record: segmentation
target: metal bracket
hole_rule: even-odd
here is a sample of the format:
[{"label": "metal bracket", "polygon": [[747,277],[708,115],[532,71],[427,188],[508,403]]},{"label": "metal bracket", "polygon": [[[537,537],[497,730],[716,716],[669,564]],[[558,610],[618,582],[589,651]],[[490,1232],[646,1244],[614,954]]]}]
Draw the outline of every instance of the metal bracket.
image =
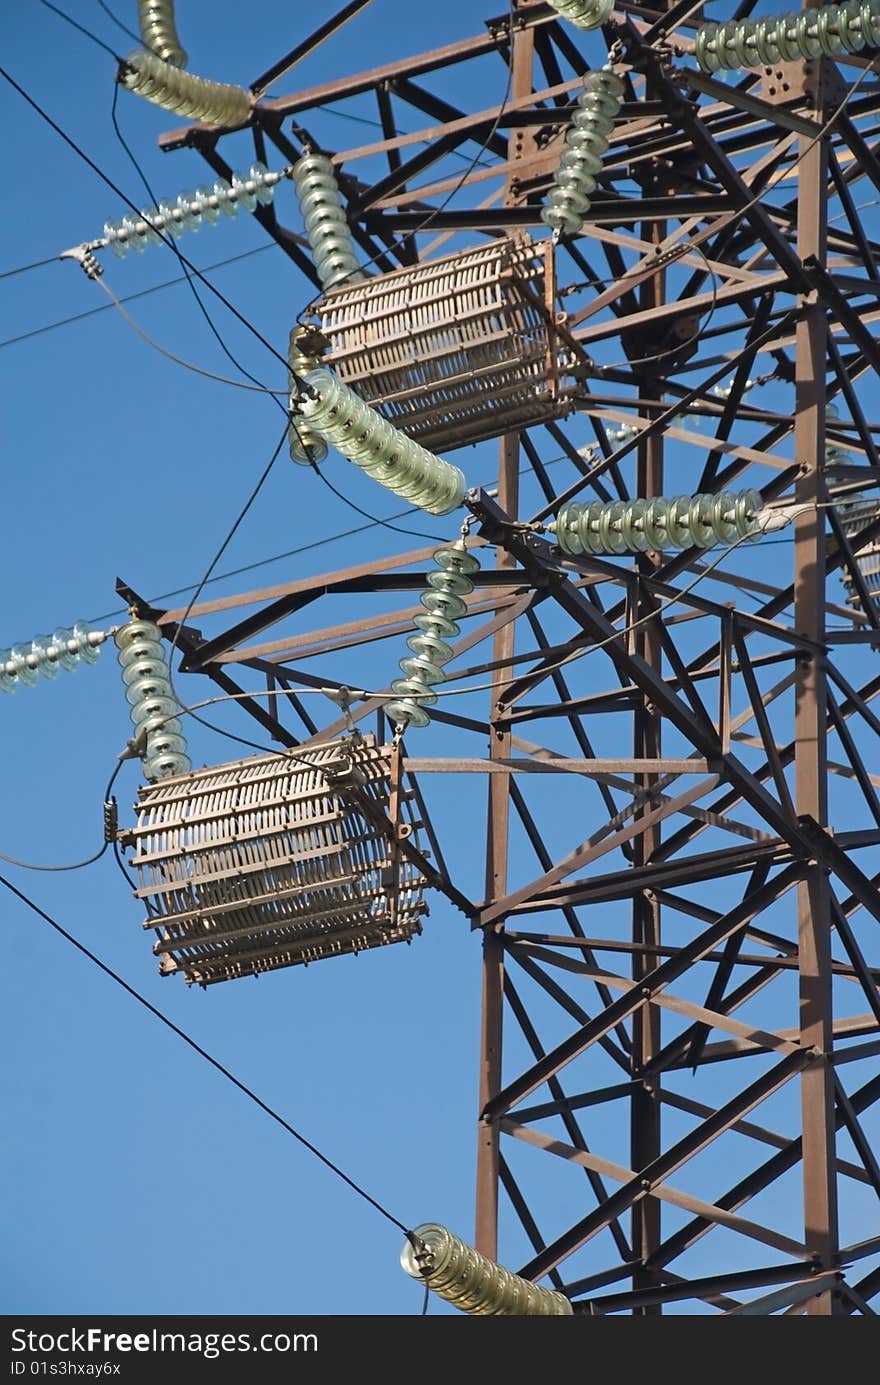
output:
[{"label": "metal bracket", "polygon": [[106,246],[107,242],[101,238],[72,247],[60,253],[58,259],[70,259],[78,263],[88,278],[92,280],[98,279],[103,274],[103,267],[92,252]]}]

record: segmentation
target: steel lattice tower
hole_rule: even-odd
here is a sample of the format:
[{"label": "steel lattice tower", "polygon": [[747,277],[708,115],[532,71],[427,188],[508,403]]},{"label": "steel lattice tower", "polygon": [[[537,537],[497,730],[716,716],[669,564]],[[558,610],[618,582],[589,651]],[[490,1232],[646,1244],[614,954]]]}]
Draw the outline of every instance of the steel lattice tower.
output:
[{"label": "steel lattice tower", "polygon": [[[879,1168],[871,1143],[880,1092],[878,797],[872,758],[878,735],[880,613],[858,559],[880,534],[880,503],[854,533],[828,487],[869,496],[880,479],[872,390],[880,369],[876,337],[879,245],[856,205],[880,185],[877,139],[880,98],[872,51],[707,76],[692,57],[701,5],[623,3],[599,31],[580,33],[545,2],[517,0],[511,10],[460,42],[285,96],[261,94],[360,5],[350,5],[252,85],[259,96],[249,130],[229,133],[196,126],[162,136],[163,148],[194,147],[226,177],[225,143],[252,139],[257,157],[296,161],[325,105],[373,97],[383,138],[332,153],[356,242],[377,275],[504,236],[547,237],[540,216],[585,74],[613,57],[627,87],[582,231],[559,241],[543,307],[570,360],[570,392],[553,416],[501,435],[496,488],[468,492],[476,550],[488,544],[453,669],[463,683],[493,688],[437,703],[429,730],[408,733],[404,755],[436,862],[436,885],[484,937],[475,1244],[491,1257],[509,1217],[532,1248],[519,1272],[566,1290],[581,1312],[863,1312],[880,1289]],[[358,662],[378,647],[393,677],[432,549],[426,548],[257,592],[177,610],[155,610],[121,584],[131,602],[177,637],[185,671],[207,674],[223,692],[249,692],[244,708],[281,747],[343,731],[345,717],[317,724],[296,689],[332,685],[342,650],[350,687],[375,687]],[[541,525],[564,502],[718,492],[739,483],[796,504],[788,545],[740,545],[713,568],[701,549],[623,557],[565,554]],[[486,795],[484,897],[463,888],[431,796],[444,773]],[[261,207],[256,216],[313,286],[317,281],[300,227]],[[383,722],[381,699],[366,697],[351,708],[354,722]],[[837,1204],[842,1179],[861,1210],[856,1232]],[[505,102],[481,109],[486,94],[508,66]],[[451,72],[475,109],[454,106],[443,84]],[[850,450],[831,478],[828,446]]]}]

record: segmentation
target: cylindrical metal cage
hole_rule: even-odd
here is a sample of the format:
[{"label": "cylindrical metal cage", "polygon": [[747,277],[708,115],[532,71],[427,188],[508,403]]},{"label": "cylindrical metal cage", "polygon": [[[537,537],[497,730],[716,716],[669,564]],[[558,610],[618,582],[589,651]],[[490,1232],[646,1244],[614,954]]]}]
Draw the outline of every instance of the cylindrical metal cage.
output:
[{"label": "cylindrical metal cage", "polygon": [[134,895],[146,902],[146,928],[156,929],[161,974],[182,972],[187,983],[208,984],[410,939],[421,927],[423,878],[396,845],[398,827],[414,843],[417,826],[408,793],[402,790],[392,796],[404,821],[387,825],[393,749],[360,736],[297,752],[248,759],[167,779],[139,788],[136,827],[119,833],[121,842],[136,849],[132,862],[140,881]]},{"label": "cylindrical metal cage", "polygon": [[345,383],[402,431],[432,451],[445,451],[567,414],[575,382],[563,378],[571,366],[571,354],[560,345],[556,329],[553,246],[506,238],[331,290],[318,305],[322,332],[331,344],[325,360]]}]

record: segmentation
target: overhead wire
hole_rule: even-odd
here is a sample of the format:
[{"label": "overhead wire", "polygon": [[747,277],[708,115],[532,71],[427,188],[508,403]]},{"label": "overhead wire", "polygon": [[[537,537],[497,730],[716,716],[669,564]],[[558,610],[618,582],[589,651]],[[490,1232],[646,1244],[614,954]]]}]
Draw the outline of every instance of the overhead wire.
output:
[{"label": "overhead wire", "polygon": [[[371,265],[379,258],[400,249],[416,236],[424,232],[442,212],[461,189],[489,146],[505,113],[512,88],[513,66],[512,61],[508,63],[507,83],[495,119],[475,155],[447,195],[437,207],[430,210],[422,221],[412,230],[405,232],[388,246],[358,264],[358,273]],[[509,0],[507,23],[508,38],[512,43],[516,6],[516,0]],[[322,296],[317,294],[297,315],[297,321],[301,321],[315,306]],[[345,278],[341,278],[339,284],[345,283]]]},{"label": "overhead wire", "polygon": [[106,963],[21,890],[0,873],[0,883],[11,893],[113,981],[217,1071],[358,1195],[405,1235],[411,1234],[405,1224],[400,1220],[308,1139],[228,1068]]},{"label": "overhead wire", "polygon": [[[0,66],[0,75],[40,117],[115,194],[131,210],[140,216],[140,209],[91,158],[11,75],[6,69]],[[288,361],[231,302],[217,287],[204,277],[201,271],[178,250],[177,254],[186,267],[266,348],[287,370]],[[156,232],[165,242],[171,240],[161,232]]]},{"label": "overhead wire", "polygon": [[[8,347],[76,323],[100,314],[112,311],[114,307],[113,303],[108,303],[55,321],[29,331],[0,341],[0,349]],[[278,248],[275,242],[270,242],[207,265],[202,268],[202,273],[206,274]],[[186,282],[184,274],[130,294],[119,296],[119,302],[126,304]],[[56,256],[52,260],[42,261],[37,264],[47,264],[61,259]]]},{"label": "overhead wire", "polygon": [[[8,863],[20,868],[40,872],[69,872],[84,868],[98,861],[106,852],[111,840],[105,832],[105,841],[99,850],[87,858],[71,864],[36,864],[19,859],[0,851],[0,858]],[[106,786],[103,801],[105,805],[115,801],[111,799],[113,786],[122,766],[123,758],[119,757]]]},{"label": "overhead wire", "polygon": [[54,255],[47,258],[26,264],[0,273],[0,280],[4,280],[45,266],[59,261],[60,255]]}]

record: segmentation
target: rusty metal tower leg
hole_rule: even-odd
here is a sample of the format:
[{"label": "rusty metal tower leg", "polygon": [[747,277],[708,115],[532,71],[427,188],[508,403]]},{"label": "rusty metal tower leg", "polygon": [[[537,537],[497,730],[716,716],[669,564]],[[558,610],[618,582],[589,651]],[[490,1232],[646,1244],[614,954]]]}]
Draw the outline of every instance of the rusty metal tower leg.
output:
[{"label": "rusty metal tower leg", "polygon": [[[660,1073],[633,1094],[630,1110],[631,1167],[637,1171],[650,1166],[661,1154],[661,1108],[657,1090]],[[661,943],[660,904],[652,890],[635,895],[632,908],[633,978],[638,984],[661,963],[662,955],[648,949]],[[661,1010],[648,1003],[634,1012],[632,1037],[634,1076],[650,1068],[661,1047]],[[661,1205],[657,1198],[645,1197],[634,1203],[632,1211],[632,1242],[635,1258],[647,1263],[661,1242]],[[645,700],[635,711],[633,755],[658,760],[662,754],[662,722],[658,711]],[[663,494],[663,437],[659,435],[649,438],[640,448],[637,468],[638,480],[637,494],[643,497]],[[634,631],[634,652],[654,668],[661,669],[661,644],[656,621],[647,622]],[[653,822],[634,839],[633,867],[648,865],[661,841],[660,822]],[[643,301],[654,304],[662,299],[663,286],[659,275],[648,284]],[[638,1271],[633,1274],[633,1289],[648,1288],[655,1282],[653,1274]],[[647,790],[658,781],[656,773],[637,776],[638,788]],[[641,620],[649,609],[641,599],[631,604],[636,620]],[[634,1310],[637,1315],[658,1315],[662,1309],[657,1304]],[[645,393],[657,397],[649,375],[645,381]],[[644,564],[656,566],[659,555],[645,555]],[[639,815],[650,816],[652,804],[649,798]]]},{"label": "rusty metal tower leg", "polygon": [[[502,1031],[504,1000],[503,920],[484,930],[480,1036],[479,1107],[480,1114],[502,1086]],[[498,1200],[500,1169],[500,1130],[496,1119],[485,1119],[480,1115],[476,1172],[476,1249],[493,1259],[497,1257]],[[494,773],[489,775],[486,850],[486,898],[488,902],[507,893],[510,775]],[[519,433],[510,434],[500,440],[498,502],[507,514],[515,517],[518,507]],[[533,89],[534,38],[531,30],[515,30],[512,36],[509,60],[512,66],[510,87],[512,100],[529,94]],[[510,732],[497,724],[503,705],[503,687],[490,694],[492,705],[489,754],[492,759],[510,757]],[[493,660],[509,660],[514,653],[515,625],[511,622],[499,630],[493,640]],[[524,132],[514,131],[508,144],[511,162],[522,156]],[[516,562],[503,548],[497,548],[497,567],[514,567]],[[514,202],[513,180],[508,178],[505,196],[506,205]]]},{"label": "rusty metal tower leg", "polygon": [[[813,863],[798,887],[799,989],[801,1044],[814,1049],[819,1059],[801,1075],[805,1240],[823,1269],[834,1268],[838,1249],[834,1135],[834,1098],[831,1062],[832,1026],[831,914],[828,873],[821,865]],[[795,630],[812,643],[814,651],[799,659],[795,717],[795,798],[797,811],[827,826],[827,708],[824,645],[825,519],[823,510],[812,509],[798,517],[795,527]],[[803,314],[796,332],[796,400],[795,451],[801,470],[796,486],[797,502],[813,505],[822,500],[821,471],[824,458],[825,374],[827,331],[824,307],[814,293],[802,299]],[[826,246],[828,161],[825,140],[811,141],[802,138],[797,228],[800,257],[815,255],[823,264]],[[809,1301],[808,1313],[827,1315],[834,1311],[835,1296],[827,1292]],[[824,120],[821,63],[813,76],[817,122]]]},{"label": "rusty metal tower leg", "polygon": [[[479,1107],[481,1113],[489,1100],[501,1089],[502,1027],[504,972],[503,921],[484,930]],[[476,1248],[493,1259],[497,1254],[499,1155],[499,1129],[497,1120],[480,1120],[477,1166]],[[510,806],[508,774],[489,774],[487,831],[486,900],[502,897],[507,889],[508,843]],[[515,433],[504,438],[500,448],[499,502],[508,514],[517,513],[519,438]],[[510,757],[510,733],[496,721],[503,712],[503,688],[498,688],[493,696],[492,729],[489,754],[492,759]],[[508,660],[514,653],[515,625],[512,621],[497,632],[493,644],[493,659]],[[503,549],[498,549],[498,567],[515,567],[515,561]]]}]

